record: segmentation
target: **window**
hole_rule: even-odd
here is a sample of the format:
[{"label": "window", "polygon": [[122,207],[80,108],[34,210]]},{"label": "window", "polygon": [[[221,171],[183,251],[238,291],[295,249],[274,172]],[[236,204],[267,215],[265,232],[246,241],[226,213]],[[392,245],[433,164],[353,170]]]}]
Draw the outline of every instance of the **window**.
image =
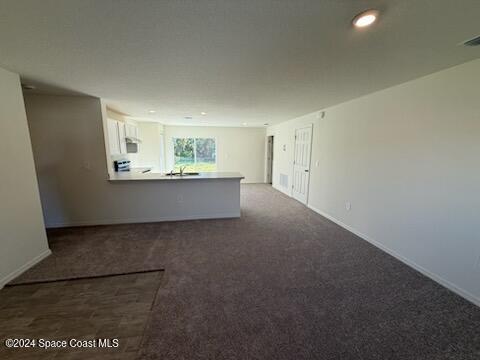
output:
[{"label": "window", "polygon": [[216,171],[216,142],[214,138],[173,138],[174,154],[174,170],[178,172],[181,166],[186,166],[185,171],[190,172],[209,172]]}]

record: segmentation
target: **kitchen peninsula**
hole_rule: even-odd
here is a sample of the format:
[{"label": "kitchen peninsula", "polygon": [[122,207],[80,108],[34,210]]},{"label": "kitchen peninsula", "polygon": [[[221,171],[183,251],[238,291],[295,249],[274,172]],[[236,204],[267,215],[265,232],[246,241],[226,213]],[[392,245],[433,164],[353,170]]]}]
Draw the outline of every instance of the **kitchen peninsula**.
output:
[{"label": "kitchen peninsula", "polygon": [[173,175],[149,172],[145,173],[133,171],[126,172],[114,172],[109,175],[109,182],[116,192],[122,195],[122,204],[128,203],[127,208],[121,209],[124,213],[124,220],[137,219],[141,222],[179,220],[187,220],[217,218],[231,218],[240,217],[240,181],[245,177],[237,172],[207,172],[194,175]]},{"label": "kitchen peninsula", "polygon": [[[102,116],[107,173],[102,169],[101,185],[97,185],[97,189],[101,186],[102,191],[97,195],[95,213],[95,224],[134,223],[240,217],[240,183],[245,177],[239,172],[216,171],[222,164],[217,158],[216,140],[210,137],[202,143],[197,137],[193,142],[199,146],[193,158],[182,159],[182,164],[169,163],[166,159],[174,160],[173,154],[166,156],[166,151],[174,150],[173,135],[169,135],[166,142],[164,126],[158,123],[149,123],[133,120],[117,112],[112,111],[102,103]],[[197,156],[204,156],[203,165],[194,163]],[[190,165],[189,170],[198,172],[183,172]],[[93,224],[86,219],[82,223]],[[184,141],[191,145],[192,141],[188,140]],[[209,169],[204,171],[205,163]],[[179,172],[171,174],[169,170]],[[91,218],[90,213],[84,218]]]}]

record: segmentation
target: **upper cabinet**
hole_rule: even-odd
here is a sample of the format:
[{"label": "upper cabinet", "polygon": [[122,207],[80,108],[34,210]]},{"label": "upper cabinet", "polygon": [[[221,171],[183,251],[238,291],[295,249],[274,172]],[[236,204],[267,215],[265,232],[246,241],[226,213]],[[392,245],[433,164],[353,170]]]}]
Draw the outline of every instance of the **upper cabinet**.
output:
[{"label": "upper cabinet", "polygon": [[[110,152],[111,155],[117,155],[129,153],[134,153],[138,152],[138,128],[135,124],[129,123],[124,123],[124,122],[108,118],[108,136]],[[127,137],[129,140],[127,143]]]},{"label": "upper cabinet", "polygon": [[126,126],[124,123],[120,122],[118,122],[119,133],[120,151],[121,154],[125,154],[127,153],[126,136]]},{"label": "upper cabinet", "polygon": [[126,137],[138,139],[138,127],[135,125],[130,123],[126,123],[125,125],[126,133]]},{"label": "upper cabinet", "polygon": [[119,122],[115,120],[109,118],[108,120],[107,118],[108,130],[108,135],[110,154],[112,155],[116,155],[121,154],[120,140],[119,127]]}]

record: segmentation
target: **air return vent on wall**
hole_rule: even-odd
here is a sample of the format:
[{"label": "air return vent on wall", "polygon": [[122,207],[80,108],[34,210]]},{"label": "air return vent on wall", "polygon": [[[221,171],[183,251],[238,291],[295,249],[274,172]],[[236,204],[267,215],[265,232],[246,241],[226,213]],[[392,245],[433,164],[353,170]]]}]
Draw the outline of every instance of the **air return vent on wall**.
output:
[{"label": "air return vent on wall", "polygon": [[280,174],[280,178],[279,181],[280,185],[286,188],[288,187],[288,175],[284,174]]},{"label": "air return vent on wall", "polygon": [[465,41],[464,44],[466,46],[476,46],[480,45],[480,36],[478,36],[470,40]]}]

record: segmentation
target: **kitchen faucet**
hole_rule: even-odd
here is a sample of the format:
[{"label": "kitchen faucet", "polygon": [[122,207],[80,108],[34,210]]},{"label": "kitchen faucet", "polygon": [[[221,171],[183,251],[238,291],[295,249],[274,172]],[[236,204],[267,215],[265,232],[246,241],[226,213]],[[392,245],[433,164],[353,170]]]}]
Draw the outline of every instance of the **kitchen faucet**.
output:
[{"label": "kitchen faucet", "polygon": [[[184,175],[184,172],[187,167],[187,165],[183,165],[185,166],[180,166],[179,171],[179,175],[182,176]],[[172,176],[176,174],[175,172],[174,174],[174,169],[173,169],[167,174],[170,176]]]}]

